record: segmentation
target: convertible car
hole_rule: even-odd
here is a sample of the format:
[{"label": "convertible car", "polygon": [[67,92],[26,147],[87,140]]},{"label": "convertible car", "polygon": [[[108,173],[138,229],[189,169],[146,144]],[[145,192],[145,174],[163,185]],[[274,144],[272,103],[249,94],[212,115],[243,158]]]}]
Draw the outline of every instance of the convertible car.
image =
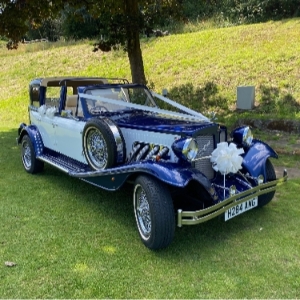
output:
[{"label": "convertible car", "polygon": [[271,201],[278,185],[287,179],[286,170],[282,178],[277,179],[270,158],[278,158],[276,152],[264,142],[253,138],[250,128],[246,126],[237,128],[229,134],[226,127],[214,122],[205,116],[166,97],[152,92],[145,85],[131,84],[124,79],[106,78],[54,77],[33,79],[29,84],[29,124],[22,123],[19,127],[17,141],[21,146],[21,156],[23,165],[26,171],[31,174],[41,172],[45,162],[74,177],[101,188],[111,191],[121,188],[125,182],[133,183],[133,209],[139,235],[145,246],[153,250],[167,247],[173,240],[176,226],[199,224],[221,215],[226,221],[256,207],[262,207]]}]

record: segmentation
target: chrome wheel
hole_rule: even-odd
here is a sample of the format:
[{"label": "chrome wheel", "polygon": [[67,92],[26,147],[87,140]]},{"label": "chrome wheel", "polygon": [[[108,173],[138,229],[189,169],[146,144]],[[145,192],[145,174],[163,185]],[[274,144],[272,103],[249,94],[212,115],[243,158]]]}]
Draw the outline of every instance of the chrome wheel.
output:
[{"label": "chrome wheel", "polygon": [[91,163],[94,167],[98,169],[102,169],[106,167],[108,158],[108,151],[106,142],[103,136],[99,130],[95,128],[90,128],[87,134],[86,142],[87,146],[87,154],[89,158]]},{"label": "chrome wheel", "polygon": [[123,163],[125,159],[125,146],[124,141],[121,130],[109,119],[103,118],[91,118],[86,124],[83,131],[83,152],[89,166],[95,170],[99,170],[108,169],[120,163]]},{"label": "chrome wheel", "polygon": [[139,175],[135,180],[133,195],[134,213],[137,226],[140,237],[145,246],[153,250],[161,249],[167,247],[171,242],[174,236],[175,230],[175,219],[173,202],[169,190],[167,186],[156,178],[146,175]]},{"label": "chrome wheel", "polygon": [[149,203],[147,197],[147,196],[144,190],[140,184],[135,185],[134,194],[134,208],[135,216],[138,227],[138,229],[141,235],[145,240],[149,239],[149,238],[151,234],[151,219]]},{"label": "chrome wheel", "polygon": [[24,167],[26,171],[27,172],[32,174],[41,172],[42,171],[44,167],[44,163],[36,158],[33,144],[29,136],[25,134],[22,138],[21,145],[21,159]]},{"label": "chrome wheel", "polygon": [[25,139],[22,144],[22,160],[24,167],[26,170],[30,170],[30,169],[32,165],[32,156],[31,149],[27,141]]}]

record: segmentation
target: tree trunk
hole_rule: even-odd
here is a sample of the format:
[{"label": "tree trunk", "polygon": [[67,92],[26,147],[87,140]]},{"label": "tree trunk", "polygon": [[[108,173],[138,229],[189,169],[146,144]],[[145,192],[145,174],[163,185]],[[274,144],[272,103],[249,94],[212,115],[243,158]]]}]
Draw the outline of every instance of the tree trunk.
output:
[{"label": "tree trunk", "polygon": [[140,46],[139,29],[139,15],[138,0],[124,0],[125,8],[125,12],[129,20],[127,26],[127,47],[128,55],[130,66],[132,77],[132,82],[135,83],[146,84],[146,79],[144,71],[144,67],[141,48]]}]

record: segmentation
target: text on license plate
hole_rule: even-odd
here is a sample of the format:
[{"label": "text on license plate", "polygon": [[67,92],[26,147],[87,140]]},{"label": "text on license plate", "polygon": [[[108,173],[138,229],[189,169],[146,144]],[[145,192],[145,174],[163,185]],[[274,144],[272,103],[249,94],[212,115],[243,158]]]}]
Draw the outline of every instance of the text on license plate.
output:
[{"label": "text on license plate", "polygon": [[259,198],[255,197],[254,198],[238,204],[229,209],[225,212],[225,221],[226,221],[251,209],[257,206],[258,204],[258,199]]}]

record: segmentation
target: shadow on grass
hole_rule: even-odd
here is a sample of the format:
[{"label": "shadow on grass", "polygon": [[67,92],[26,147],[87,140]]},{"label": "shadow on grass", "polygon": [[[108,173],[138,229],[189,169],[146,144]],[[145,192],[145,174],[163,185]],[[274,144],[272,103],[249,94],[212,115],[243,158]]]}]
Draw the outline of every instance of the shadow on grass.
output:
[{"label": "shadow on grass", "polygon": [[294,114],[300,111],[300,104],[292,94],[286,91],[286,89],[281,89],[277,87],[272,86],[260,85],[258,89],[260,93],[260,97],[258,100],[259,104],[256,109],[257,112],[262,113],[268,113],[268,114],[272,113],[277,114],[277,113],[284,114]]},{"label": "shadow on grass", "polygon": [[[294,96],[285,88],[280,88],[272,86],[262,85],[256,87],[256,105],[254,109],[245,111],[243,110],[232,109],[235,105],[236,99],[228,99],[220,94],[220,87],[214,82],[209,81],[200,86],[196,86],[192,83],[188,83],[178,86],[172,88],[168,93],[169,98],[176,101],[181,104],[204,114],[214,111],[225,117],[229,117],[234,113],[238,114],[243,114],[251,113],[251,117],[265,117],[267,116],[275,118],[279,116],[293,117],[297,113],[300,111],[300,104]],[[165,109],[171,109],[167,104],[159,102]],[[253,116],[253,112],[256,114]]]},{"label": "shadow on grass", "polygon": [[181,104],[200,112],[204,113],[204,112],[213,110],[220,111],[228,111],[228,99],[227,99],[219,94],[219,89],[217,85],[213,82],[207,82],[201,87],[195,87],[192,83],[188,83],[178,86],[174,87],[168,91],[168,97],[173,100]]}]

